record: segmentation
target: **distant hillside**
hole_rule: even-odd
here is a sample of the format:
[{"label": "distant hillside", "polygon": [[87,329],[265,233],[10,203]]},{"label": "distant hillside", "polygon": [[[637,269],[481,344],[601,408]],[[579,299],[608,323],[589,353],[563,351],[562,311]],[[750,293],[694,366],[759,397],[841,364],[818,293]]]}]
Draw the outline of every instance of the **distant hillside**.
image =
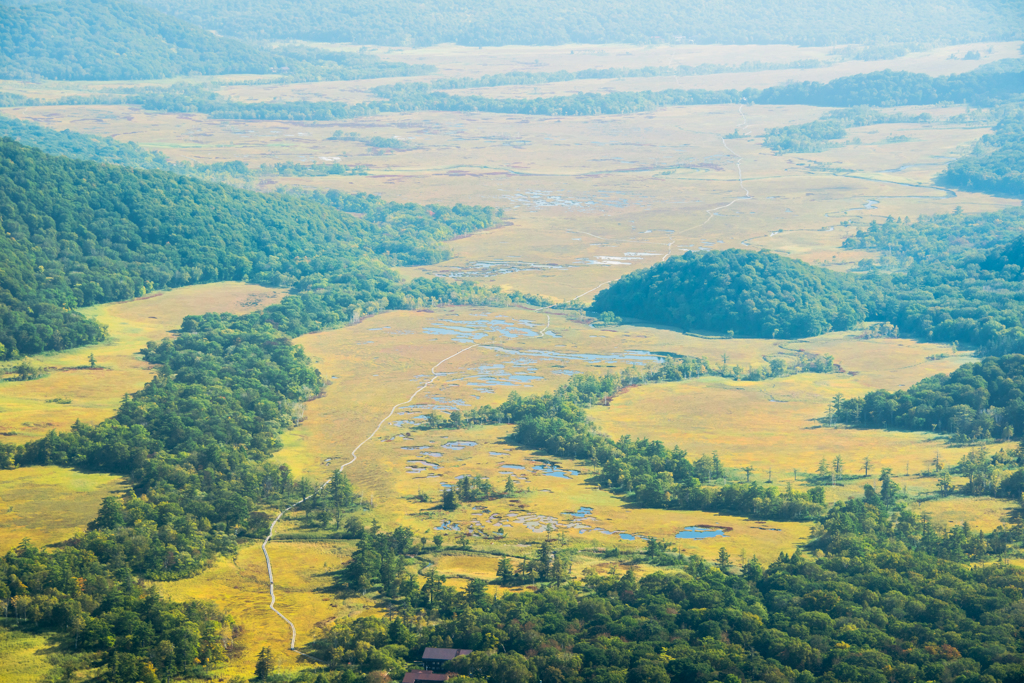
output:
[{"label": "distant hillside", "polygon": [[68,0],[16,6],[0,6],[0,78],[15,79],[43,78],[61,80],[121,80],[152,79],[191,75],[286,73],[312,79],[324,76],[336,79],[408,75],[431,71],[427,68],[384,61],[372,56],[341,52],[335,53],[307,50],[272,51],[232,38],[225,38],[144,5],[126,0]]},{"label": "distant hillside", "polygon": [[566,0],[557,4],[538,0],[390,0],[385,3],[374,0],[145,0],[153,6],[224,34],[253,38],[285,38],[402,46],[421,46],[449,42],[472,46],[522,44],[694,42],[698,43],[831,45],[839,43],[875,44],[898,43],[949,43],[1020,38],[1024,33],[1024,9],[1018,0],[856,0],[717,0],[710,2],[667,0]]},{"label": "distant hillside", "polygon": [[0,7],[0,74],[5,78],[28,78],[39,76],[50,79],[75,80],[100,80],[158,78],[191,74],[268,73],[278,66],[272,56],[235,39],[223,38],[142,5],[118,1],[71,0],[20,7]]},{"label": "distant hillside", "polygon": [[596,297],[591,309],[598,312],[611,311],[618,315],[689,330],[767,338],[793,338],[818,335],[831,330],[847,330],[866,319],[868,293],[853,277],[830,271],[765,251],[756,252],[731,249],[723,251],[689,252],[649,268],[626,275]]},{"label": "distant hillside", "polygon": [[73,347],[102,338],[103,331],[92,321],[72,312],[78,306],[128,299],[156,289],[225,280],[246,280],[272,285],[294,285],[297,290],[322,289],[360,262],[366,277],[390,278],[382,261],[400,264],[433,263],[447,256],[440,241],[490,225],[495,214],[491,208],[462,206],[450,207],[386,203],[370,195],[346,195],[333,191],[325,195],[262,194],[159,171],[148,171],[48,155],[9,140],[0,140],[0,224],[6,234],[0,241],[0,357]]}]

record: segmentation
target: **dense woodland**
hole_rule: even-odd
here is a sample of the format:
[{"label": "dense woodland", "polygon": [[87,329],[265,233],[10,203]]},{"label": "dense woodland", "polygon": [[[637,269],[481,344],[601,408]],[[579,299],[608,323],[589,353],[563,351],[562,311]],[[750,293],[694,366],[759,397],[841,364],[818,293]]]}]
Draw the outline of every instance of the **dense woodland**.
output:
[{"label": "dense woodland", "polygon": [[1015,435],[1024,434],[1024,355],[1008,354],[965,365],[948,375],[938,375],[925,379],[904,391],[889,392],[884,390],[873,391],[861,398],[844,399],[836,405],[835,420],[855,426],[945,432],[972,439],[1010,439]]},{"label": "dense woodland", "polygon": [[845,241],[844,247],[879,251],[879,258],[871,264],[874,270],[870,277],[884,292],[884,305],[871,316],[894,324],[903,334],[929,340],[967,344],[980,348],[984,354],[997,355],[1024,352],[1024,296],[1019,273],[1024,264],[1024,243],[1020,238],[1024,222],[1024,210],[1008,209],[998,213],[968,214],[958,211],[951,214],[921,217],[915,223],[905,219],[890,219],[882,223],[873,222]]},{"label": "dense woodland", "polygon": [[1024,111],[1019,111],[999,121],[992,133],[982,137],[971,153],[951,163],[939,179],[942,184],[967,191],[983,192],[1003,196],[1024,198],[1024,121]]},{"label": "dense woodland", "polygon": [[832,330],[846,330],[865,320],[869,310],[865,303],[872,299],[871,290],[863,287],[855,278],[764,251],[730,250],[690,252],[651,267],[625,275],[595,297],[592,308],[595,312],[611,311],[619,315],[673,326],[679,329],[772,338],[790,338],[812,336]]},{"label": "dense woodland", "polygon": [[271,50],[232,38],[224,38],[130,0],[64,0],[21,5],[0,6],[0,77],[11,79],[104,80],[133,80],[195,75],[279,73],[289,78],[301,80],[370,78],[427,73],[430,69],[386,61],[364,54],[293,49]]},{"label": "dense woodland", "polygon": [[431,573],[421,586],[393,571],[387,561],[409,550],[411,534],[406,528],[374,536],[360,544],[360,553],[373,553],[388,571],[375,572],[357,555],[345,573],[355,589],[362,578],[379,588],[397,614],[393,620],[370,617],[340,620],[316,644],[316,654],[340,670],[335,681],[356,681],[353,671],[407,671],[424,646],[437,644],[477,650],[452,662],[451,669],[481,682],[532,683],[539,681],[653,683],[696,681],[849,681],[883,683],[929,680],[1016,681],[1023,674],[1019,618],[1021,570],[1001,563],[974,568],[962,562],[997,552],[1017,530],[978,535],[968,527],[940,530],[905,507],[898,498],[898,487],[884,474],[878,490],[868,484],[864,497],[838,504],[825,515],[811,545],[813,557],[800,552],[775,558],[732,558],[723,550],[714,566],[693,555],[680,571],[645,576],[586,573],[582,582],[564,581],[559,569],[573,560],[552,541],[544,542],[535,557],[519,561],[546,573],[540,589],[492,597],[484,581],[476,579],[459,592]]},{"label": "dense woodland", "polygon": [[288,286],[320,298],[353,288],[366,290],[351,298],[349,311],[381,307],[365,298],[375,287],[375,278],[352,278],[357,262],[366,261],[357,269],[393,284],[395,277],[383,264],[435,263],[448,255],[443,240],[492,225],[496,215],[490,207],[449,207],[388,203],[370,195],[256,193],[159,171],[148,171],[48,155],[7,140],[0,144],[0,216],[7,236],[0,244],[0,340],[4,357],[68,348],[101,339],[103,332],[96,323],[73,312],[76,307],[132,298],[157,289],[225,280],[247,280],[265,285]]},{"label": "dense woodland", "polygon": [[537,0],[499,0],[485,4],[468,0],[395,0],[384,7],[370,0],[345,0],[339,3],[322,0],[145,0],[148,4],[220,33],[249,38],[288,38],[318,41],[401,46],[422,46],[450,42],[471,46],[588,43],[684,43],[833,45],[847,43],[947,43],[1020,38],[1024,33],[1024,22],[1013,0],[939,0],[925,6],[911,0],[866,0],[858,3],[798,1],[782,4],[768,0],[724,0],[710,4],[651,0],[640,3],[611,0],[572,0],[555,5]]}]

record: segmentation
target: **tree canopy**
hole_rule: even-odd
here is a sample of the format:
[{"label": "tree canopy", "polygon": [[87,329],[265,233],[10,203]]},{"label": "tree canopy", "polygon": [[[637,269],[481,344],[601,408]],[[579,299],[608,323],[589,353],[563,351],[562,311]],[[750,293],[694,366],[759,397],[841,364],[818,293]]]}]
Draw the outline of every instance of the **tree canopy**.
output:
[{"label": "tree canopy", "polygon": [[731,249],[720,251],[690,252],[656,265],[624,276],[596,296],[592,308],[595,312],[611,311],[618,315],[695,331],[775,338],[791,338],[817,335],[832,330],[846,330],[866,319],[869,293],[856,279],[765,251],[756,252]]}]

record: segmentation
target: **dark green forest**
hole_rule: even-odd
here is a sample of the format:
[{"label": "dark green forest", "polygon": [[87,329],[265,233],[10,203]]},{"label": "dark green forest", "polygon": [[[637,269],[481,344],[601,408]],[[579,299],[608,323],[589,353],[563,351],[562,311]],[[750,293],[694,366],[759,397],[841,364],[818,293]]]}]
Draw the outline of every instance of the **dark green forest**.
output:
[{"label": "dark green forest", "polygon": [[[999,563],[973,568],[964,561],[1000,551],[1009,536],[1020,536],[1019,527],[982,536],[965,527],[942,531],[908,509],[898,498],[898,487],[885,472],[878,485],[865,485],[864,496],[834,506],[823,518],[808,551],[770,558],[733,558],[723,550],[713,565],[694,555],[682,561],[682,571],[650,574],[639,580],[634,573],[599,575],[588,571],[580,582],[562,579],[573,558],[550,539],[542,543],[535,558],[519,558],[519,565],[537,576],[542,588],[493,598],[485,581],[476,579],[459,592],[431,573],[422,587],[402,573],[403,555],[412,551],[411,532],[402,528],[365,537],[345,574],[349,586],[376,585],[395,614],[393,619],[364,618],[340,620],[316,644],[316,654],[338,670],[336,681],[358,681],[355,671],[406,671],[425,646],[440,644],[477,651],[454,660],[449,668],[478,682],[533,683],[537,681],[655,683],[766,681],[900,683],[919,681],[1017,681],[1023,674],[1019,612],[1021,569]],[[657,556],[664,546],[652,538],[644,562]]]},{"label": "dark green forest", "polygon": [[939,179],[940,184],[967,191],[982,192],[1003,196],[1024,198],[1024,125],[1024,112],[1018,112],[1003,119],[994,127],[993,132],[982,137],[970,154],[951,163]]},{"label": "dark green forest", "polygon": [[870,392],[862,398],[842,399],[835,407],[834,420],[853,426],[941,432],[957,435],[961,440],[990,439],[1010,440],[1014,435],[1024,434],[1024,356],[1016,353],[1002,356],[985,358],[981,362],[964,365],[949,375],[938,375],[925,379],[906,390],[891,392],[881,390]]},{"label": "dark green forest", "polygon": [[914,222],[904,219],[889,219],[882,223],[873,222],[844,242],[844,247],[874,250],[880,253],[868,277],[884,292],[883,305],[870,317],[895,324],[903,334],[927,340],[968,344],[990,355],[1024,352],[1024,293],[1019,272],[1024,265],[1024,244],[1020,241],[1024,226],[1024,210],[1008,209],[998,213],[968,214],[958,211],[951,214],[922,217]]},{"label": "dark green forest", "polygon": [[286,38],[333,42],[403,46],[423,46],[449,42],[472,46],[589,43],[687,43],[832,45],[846,43],[951,43],[1001,39],[1019,39],[1024,32],[1024,20],[1018,4],[1009,0],[941,0],[923,5],[912,0],[846,2],[801,0],[782,4],[765,0],[678,3],[667,0],[632,2],[572,0],[554,5],[536,0],[480,3],[467,0],[395,0],[384,6],[368,0],[329,2],[322,0],[212,0],[147,0],[148,4],[209,29],[246,38]]},{"label": "dark green forest", "polygon": [[370,55],[295,49],[275,51],[232,38],[219,37],[203,29],[130,0],[65,0],[18,6],[0,6],[0,77],[11,79],[104,80],[133,80],[195,75],[279,73],[290,78],[310,80],[326,77],[337,79],[368,78],[426,73],[429,69],[384,61]]},{"label": "dark green forest", "polygon": [[0,219],[7,236],[0,243],[0,338],[5,357],[73,347],[101,339],[104,333],[96,323],[73,312],[76,307],[137,297],[155,289],[226,280],[247,280],[262,284],[328,292],[332,282],[348,279],[357,263],[385,283],[395,279],[384,264],[434,263],[448,256],[443,241],[491,225],[497,214],[490,207],[425,206],[387,202],[370,195],[257,193],[160,171],[148,171],[52,156],[8,140],[0,143]]},{"label": "dark green forest", "polygon": [[764,251],[759,252],[731,249],[719,251],[689,252],[649,268],[627,274],[595,297],[592,308],[595,312],[611,311],[620,316],[668,325],[681,329],[771,338],[792,338],[817,335],[832,330],[846,330],[865,320],[872,293],[855,278]]}]

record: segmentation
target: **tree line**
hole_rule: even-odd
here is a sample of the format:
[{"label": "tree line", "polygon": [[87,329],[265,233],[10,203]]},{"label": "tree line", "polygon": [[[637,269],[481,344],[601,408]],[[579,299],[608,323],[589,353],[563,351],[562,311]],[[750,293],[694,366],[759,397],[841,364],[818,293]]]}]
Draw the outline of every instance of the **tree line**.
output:
[{"label": "tree line", "polygon": [[[433,89],[429,83],[397,83],[380,91],[387,99],[356,103],[299,101],[244,102],[226,99],[207,87],[179,83],[167,88],[149,87],[130,88],[121,93],[65,97],[56,104],[133,104],[152,111],[195,112],[222,119],[291,120],[328,121],[388,113],[419,111],[466,111],[545,116],[586,116],[646,112],[662,107],[707,104],[800,104],[825,107],[893,106],[964,102],[978,106],[990,106],[1024,92],[1021,59],[988,65],[968,73],[937,77],[905,72],[882,71],[840,78],[827,83],[805,82],[763,89],[725,90],[681,90],[591,93],[521,99],[460,95]],[[55,104],[22,96],[0,93],[0,103],[15,106]]]},{"label": "tree line", "polygon": [[993,132],[982,137],[971,153],[949,164],[939,180],[942,185],[968,191],[978,191],[1003,196],[1024,197],[1024,145],[1024,113],[1018,112],[1005,117],[993,128]]},{"label": "tree line", "polygon": [[780,520],[809,519],[824,511],[823,489],[806,493],[751,483],[737,484],[724,482],[724,467],[715,454],[691,463],[687,452],[677,446],[670,449],[661,442],[623,436],[616,440],[597,432],[586,413],[586,408],[607,402],[622,389],[649,381],[675,381],[708,373],[711,369],[705,360],[693,359],[680,364],[673,361],[647,371],[627,370],[618,375],[576,375],[554,392],[526,397],[514,392],[500,406],[483,406],[463,412],[443,426],[483,424],[515,424],[510,438],[514,443],[558,457],[575,459],[598,467],[600,471],[596,479],[600,485],[646,508],[693,509]]},{"label": "tree line", "polygon": [[862,273],[842,274],[774,254],[735,250],[686,254],[626,275],[596,297],[591,309],[671,325],[684,329],[769,338],[811,336],[831,330],[844,330],[866,320],[880,321],[901,334],[931,341],[972,345],[988,356],[1024,352],[1024,292],[1021,288],[1021,272],[1024,267],[1024,238],[1020,237],[1024,216],[1022,209],[1007,209],[996,213],[966,214],[959,210],[949,214],[872,222],[844,241],[844,247],[876,251],[879,258],[862,262]]},{"label": "tree line", "polygon": [[[727,73],[743,73],[776,70],[809,69],[823,67],[826,63],[816,59],[805,59],[785,63],[777,62],[747,61],[740,64],[712,64],[664,66],[648,66],[637,68],[593,68],[572,72],[561,70],[552,72],[532,71],[516,71],[498,74],[490,74],[477,77],[458,77],[434,79],[428,83],[431,90],[444,90],[495,87],[513,85],[537,85],[549,83],[596,79],[641,78],[675,76],[688,76]],[[371,92],[386,99],[394,89],[393,84],[373,87]]]},{"label": "tree line", "polygon": [[885,113],[873,108],[862,105],[857,107],[831,111],[820,119],[810,123],[771,128],[765,131],[764,146],[781,153],[796,153],[819,152],[845,143],[837,142],[846,138],[848,128],[891,123],[928,123],[932,118],[930,114],[924,113],[917,115],[898,113]]}]

